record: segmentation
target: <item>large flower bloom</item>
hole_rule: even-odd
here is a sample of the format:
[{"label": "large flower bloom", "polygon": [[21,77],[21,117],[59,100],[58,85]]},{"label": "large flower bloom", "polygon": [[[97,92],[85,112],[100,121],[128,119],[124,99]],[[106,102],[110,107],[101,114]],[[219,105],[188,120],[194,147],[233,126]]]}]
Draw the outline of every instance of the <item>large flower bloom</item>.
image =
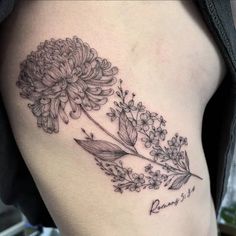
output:
[{"label": "large flower bloom", "polygon": [[69,114],[71,118],[76,119],[80,117],[82,110],[99,110],[101,106],[107,102],[107,97],[113,93],[113,89],[108,87],[113,85],[116,81],[115,75],[119,72],[116,67],[112,67],[110,62],[105,59],[98,57],[96,50],[92,48],[77,37],[73,37],[73,39],[69,38],[65,40],[57,39],[47,40],[39,45],[35,51],[28,55],[26,60],[21,63],[20,70],[20,74],[16,85],[21,89],[20,95],[24,98],[28,99],[32,102],[28,105],[37,120],[38,127],[49,133],[59,132],[59,116],[66,124],[70,121],[65,108],[68,103],[70,107]]}]

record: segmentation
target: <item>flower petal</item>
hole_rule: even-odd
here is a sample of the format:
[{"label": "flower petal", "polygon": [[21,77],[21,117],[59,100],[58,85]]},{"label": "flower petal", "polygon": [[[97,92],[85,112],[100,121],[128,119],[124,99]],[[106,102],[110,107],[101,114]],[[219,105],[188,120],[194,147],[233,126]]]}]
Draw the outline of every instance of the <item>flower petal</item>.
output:
[{"label": "flower petal", "polygon": [[93,110],[99,110],[100,109],[100,105],[92,101],[90,101],[90,103],[92,107]]},{"label": "flower petal", "polygon": [[102,92],[102,88],[100,87],[88,87],[86,91],[87,92],[93,95],[98,95]]},{"label": "flower petal", "polygon": [[40,92],[46,89],[45,85],[40,81],[35,81],[33,82],[35,89],[35,91]]},{"label": "flower petal", "polygon": [[78,97],[74,99],[74,102],[78,105],[79,105],[83,102],[82,101],[81,97]]},{"label": "flower petal", "polygon": [[82,63],[82,54],[81,50],[77,50],[73,57],[72,57],[74,60],[75,67],[78,66],[80,66]]},{"label": "flower petal", "polygon": [[89,52],[90,47],[89,46],[87,43],[83,43],[82,52],[83,58],[82,56],[83,60],[82,58],[82,63],[85,63],[87,59]]},{"label": "flower petal", "polygon": [[151,142],[146,142],[145,145],[146,148],[150,148],[151,146]]},{"label": "flower petal", "polygon": [[97,86],[110,86],[116,83],[117,79],[114,77],[107,79],[96,80],[98,79],[91,79],[86,81],[87,84]]},{"label": "flower petal", "polygon": [[143,125],[143,127],[142,127],[144,131],[148,131],[149,130],[149,126],[147,125]]},{"label": "flower petal", "polygon": [[37,117],[41,116],[42,112],[41,109],[41,105],[37,104],[30,104],[28,105],[34,115]]},{"label": "flower petal", "polygon": [[52,113],[54,118],[57,118],[58,116],[59,111],[59,107],[61,102],[59,99],[54,99],[53,101],[52,99],[51,106],[51,113]]},{"label": "flower petal", "polygon": [[80,105],[78,106],[77,104],[77,109],[75,111],[71,111],[70,113],[70,117],[73,119],[77,119],[80,118],[81,114],[81,109]]},{"label": "flower petal", "polygon": [[50,87],[54,85],[55,83],[55,81],[48,75],[46,73],[42,79],[42,83],[48,87]]},{"label": "flower petal", "polygon": [[60,101],[64,103],[66,103],[68,101],[68,97],[67,94],[63,93],[61,93],[59,97]]},{"label": "flower petal", "polygon": [[87,96],[91,101],[96,103],[100,105],[104,105],[107,101],[108,99],[105,97],[99,98],[101,97],[97,98],[96,98],[88,94],[88,96]]},{"label": "flower petal", "polygon": [[40,129],[42,126],[42,117],[40,116],[38,117],[37,118],[37,125]]},{"label": "flower petal", "polygon": [[52,66],[47,72],[48,76],[49,74],[50,79],[54,81],[55,82],[56,82],[62,77],[62,73],[56,66]]},{"label": "flower petal", "polygon": [[58,109],[59,113],[59,114],[64,123],[67,124],[69,123],[69,120],[67,114],[66,115],[64,108],[63,110],[62,106],[59,106],[59,111]]},{"label": "flower petal", "polygon": [[83,107],[87,110],[91,110],[92,108],[91,103],[90,105],[90,101],[87,96],[85,96],[82,101],[82,103]]},{"label": "flower petal", "polygon": [[69,102],[73,112],[75,112],[77,109],[77,105],[71,97],[69,97]]},{"label": "flower petal", "polygon": [[109,76],[114,75],[118,73],[118,68],[116,67],[112,67],[111,69],[103,71],[103,75],[105,76]]},{"label": "flower petal", "polygon": [[59,132],[59,122],[58,118],[55,118],[54,121],[54,132],[57,133]]},{"label": "flower petal", "polygon": [[91,47],[90,52],[88,56],[87,61],[91,61],[90,62],[94,60],[96,57],[97,59],[98,54],[97,56],[97,52],[93,47],[92,49]]},{"label": "flower petal", "polygon": [[99,95],[102,96],[109,96],[113,94],[114,92],[114,90],[110,88],[111,89],[103,90],[102,91]]},{"label": "flower petal", "polygon": [[92,68],[90,63],[85,63],[83,67],[82,73],[83,72],[81,76],[81,79],[84,79],[88,77],[91,73]]},{"label": "flower petal", "polygon": [[142,113],[140,116],[140,119],[143,120],[147,120],[148,117],[147,117],[146,113]]}]

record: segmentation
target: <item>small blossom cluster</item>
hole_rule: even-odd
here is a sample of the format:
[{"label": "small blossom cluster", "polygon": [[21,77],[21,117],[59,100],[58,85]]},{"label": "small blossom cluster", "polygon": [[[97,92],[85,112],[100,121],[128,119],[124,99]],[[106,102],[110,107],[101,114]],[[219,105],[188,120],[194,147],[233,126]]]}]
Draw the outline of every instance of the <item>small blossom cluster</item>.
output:
[{"label": "small blossom cluster", "polygon": [[96,159],[97,164],[100,168],[102,170],[106,173],[105,174],[112,177],[111,181],[115,183],[113,186],[114,186],[116,192],[124,193],[123,192],[124,190],[128,190],[132,192],[140,192],[142,188],[143,189],[147,189],[146,188],[155,190],[159,189],[162,183],[168,180],[168,175],[162,174],[161,174],[160,170],[157,170],[153,171],[153,166],[150,164],[146,166],[145,165],[144,171],[145,169],[145,174],[143,173],[140,174],[134,173],[132,169],[123,167],[123,164],[120,160],[117,164],[117,162],[113,162],[103,161],[99,159]]},{"label": "small blossom cluster", "polygon": [[144,136],[140,139],[144,144],[146,148],[150,148],[153,145],[158,146],[160,141],[164,141],[167,134],[167,130],[163,127],[167,124],[162,115],[158,115],[158,113],[148,111],[145,106],[141,102],[135,103],[135,95],[133,92],[130,99],[128,98],[129,92],[128,90],[123,90],[122,85],[122,80],[120,80],[120,84],[118,87],[118,91],[116,91],[116,94],[119,98],[120,102],[114,101],[115,108],[110,108],[110,112],[107,113],[111,120],[112,121],[119,119],[121,111],[124,111],[131,122],[138,132]]},{"label": "small blossom cluster", "polygon": [[178,135],[178,133],[176,133],[174,137],[167,141],[167,146],[163,146],[165,147],[163,148],[159,145],[157,145],[153,146],[153,150],[149,153],[154,157],[155,160],[161,159],[159,160],[165,161],[170,160],[175,164],[177,164],[178,161],[182,159],[184,159],[185,152],[183,150],[182,152],[182,147],[188,144],[187,139],[188,138],[182,138],[184,137]]},{"label": "small blossom cluster", "polygon": [[[168,161],[177,166],[177,169],[186,169],[185,166],[180,164],[185,160],[185,153],[182,149],[182,147],[188,144],[187,138],[180,136],[177,132],[169,141],[168,139],[165,145],[162,144],[166,139],[167,131],[165,128],[166,124],[166,120],[162,116],[155,112],[151,112],[147,110],[145,106],[140,102],[135,103],[135,94],[133,93],[129,96],[129,91],[122,88],[122,80],[120,80],[120,83],[116,92],[116,94],[119,100],[114,102],[115,107],[111,108],[107,115],[112,121],[118,120],[119,122],[121,112],[124,112],[134,128],[135,128],[137,133],[139,134],[140,140],[143,144],[145,148],[149,150],[149,153],[155,162],[166,162]],[[167,165],[166,170],[170,170],[171,165]]]}]

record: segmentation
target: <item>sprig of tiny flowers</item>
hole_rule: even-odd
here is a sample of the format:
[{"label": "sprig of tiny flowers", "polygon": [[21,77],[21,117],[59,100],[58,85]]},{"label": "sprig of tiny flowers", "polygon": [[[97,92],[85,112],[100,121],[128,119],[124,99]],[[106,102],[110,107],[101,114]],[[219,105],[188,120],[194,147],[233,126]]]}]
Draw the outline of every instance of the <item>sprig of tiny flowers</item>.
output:
[{"label": "sprig of tiny flowers", "polygon": [[[121,79],[116,92],[119,101],[114,101],[114,105],[107,114],[112,122],[118,120],[118,137],[112,134],[95,121],[94,123],[117,143],[112,143],[105,140],[95,139],[93,134],[88,134],[85,130],[81,129],[86,136],[84,140],[75,140],[82,148],[94,156],[97,164],[104,173],[110,177],[116,192],[123,193],[125,190],[139,192],[143,189],[159,189],[162,183],[166,187],[171,190],[177,190],[187,183],[192,175],[202,180],[202,178],[190,172],[189,161],[188,156],[186,151],[182,150],[182,147],[188,144],[187,139],[176,133],[171,139],[166,141],[167,130],[165,129],[166,123],[162,115],[150,111],[140,102],[136,102],[134,92],[130,95],[128,90],[122,89],[122,81]],[[150,163],[144,167],[144,172],[139,174],[134,172],[132,168],[126,168],[120,160],[128,155],[134,156]],[[138,142],[142,143],[145,149],[149,151],[149,156],[146,156],[139,152],[136,146]],[[154,170],[153,166],[160,169]]]},{"label": "sprig of tiny flowers", "polygon": [[122,82],[124,81],[120,80],[116,94],[120,101],[114,101],[114,107],[111,107],[107,115],[112,122],[119,119],[121,112],[124,111],[126,115],[141,136],[140,140],[144,145],[145,148],[150,150],[149,154],[152,156],[153,160],[157,162],[165,162],[169,161],[176,166],[181,170],[186,170],[185,166],[179,164],[179,160],[184,160],[185,151],[182,151],[182,147],[188,145],[187,138],[181,136],[177,133],[169,140],[168,140],[166,145],[162,145],[166,138],[168,132],[165,128],[166,124],[166,120],[162,116],[155,112],[151,112],[140,102],[135,102],[135,95],[133,92],[129,97],[129,91],[122,88]]},{"label": "sprig of tiny flowers", "polygon": [[97,164],[104,173],[109,176],[112,177],[111,182],[116,183],[112,186],[114,187],[114,191],[117,192],[123,193],[124,189],[133,192],[140,192],[142,188],[143,189],[147,189],[145,188],[156,190],[160,188],[161,184],[167,181],[168,179],[168,175],[162,174],[161,174],[160,170],[157,170],[153,171],[153,166],[150,164],[144,167],[144,169],[145,173],[138,174],[134,172],[132,168],[125,168],[123,165],[122,161],[116,162],[103,161],[97,158],[95,158]]}]

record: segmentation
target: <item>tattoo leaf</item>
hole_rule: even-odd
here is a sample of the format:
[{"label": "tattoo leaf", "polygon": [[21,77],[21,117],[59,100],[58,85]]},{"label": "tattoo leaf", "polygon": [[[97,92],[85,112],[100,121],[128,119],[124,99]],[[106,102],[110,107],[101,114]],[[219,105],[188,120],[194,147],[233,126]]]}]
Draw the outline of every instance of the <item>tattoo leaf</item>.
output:
[{"label": "tattoo leaf", "polygon": [[132,123],[128,118],[125,112],[123,111],[121,111],[119,119],[119,129],[118,134],[123,141],[130,146],[134,146],[137,140],[137,136],[138,134],[135,128]]},{"label": "tattoo leaf", "polygon": [[190,170],[189,163],[189,159],[186,151],[185,150],[185,155],[184,156],[185,160],[185,164],[187,168],[187,170]]},{"label": "tattoo leaf", "polygon": [[192,175],[188,174],[186,175],[181,175],[181,176],[176,178],[173,182],[171,186],[168,188],[172,190],[177,190],[181,188],[184,184],[186,184],[191,176]]},{"label": "tattoo leaf", "polygon": [[106,161],[111,161],[121,157],[127,154],[127,153],[118,146],[115,144],[111,143],[107,141],[101,140],[91,140],[93,139],[87,140],[82,140],[74,139],[82,148],[94,156]]}]

